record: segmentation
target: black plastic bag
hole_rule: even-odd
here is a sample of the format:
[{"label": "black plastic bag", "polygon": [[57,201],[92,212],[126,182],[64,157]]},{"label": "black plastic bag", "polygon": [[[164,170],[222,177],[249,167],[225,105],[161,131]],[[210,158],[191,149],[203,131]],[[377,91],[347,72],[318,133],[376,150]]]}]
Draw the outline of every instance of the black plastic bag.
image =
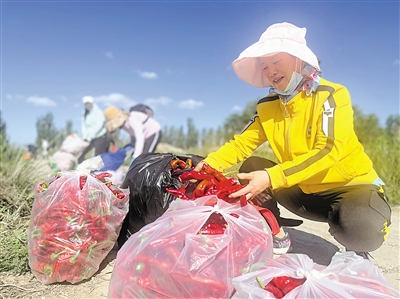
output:
[{"label": "black plastic bag", "polygon": [[194,167],[204,158],[200,156],[188,154],[184,155],[175,155],[171,153],[150,153],[143,154],[136,158],[131,165],[120,188],[129,188],[129,211],[124,221],[118,240],[119,247],[121,247],[131,235],[138,231],[145,225],[153,222],[159,217],[168,209],[170,204],[176,197],[166,191],[166,188],[178,188],[182,186],[177,177],[183,172],[178,171],[171,175],[171,168],[170,164],[171,160],[179,159],[184,161],[191,159]]}]

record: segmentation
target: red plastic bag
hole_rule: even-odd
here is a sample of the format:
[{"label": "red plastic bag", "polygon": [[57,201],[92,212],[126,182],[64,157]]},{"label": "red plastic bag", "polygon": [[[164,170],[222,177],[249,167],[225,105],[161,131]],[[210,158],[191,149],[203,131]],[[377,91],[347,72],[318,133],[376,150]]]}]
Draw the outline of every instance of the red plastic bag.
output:
[{"label": "red plastic bag", "polygon": [[[368,260],[364,259],[353,252],[345,252],[341,253],[336,253],[328,267],[316,264],[306,255],[302,254],[285,254],[276,259],[268,259],[266,267],[260,270],[242,275],[234,278],[232,282],[235,287],[236,292],[231,299],[254,298],[306,298],[310,299],[331,298],[364,298],[387,299],[399,298],[399,291],[392,285],[386,279],[375,265]],[[261,288],[257,279],[266,286],[273,282],[285,292],[283,297],[276,296],[273,289],[266,290]],[[300,282],[285,291],[286,286],[281,283],[276,283],[277,278],[289,278],[293,281]]]},{"label": "red plastic bag", "polygon": [[272,246],[272,233],[266,221],[253,205],[230,204],[213,195],[198,198],[192,201],[177,199],[172,202],[168,210],[159,218],[130,237],[118,253],[115,265],[110,282],[108,298],[230,298],[233,292],[231,278],[258,268],[266,264],[261,262],[273,257]]},{"label": "red plastic bag", "polygon": [[28,241],[29,265],[34,275],[44,284],[66,281],[73,283],[89,278],[97,271],[101,263],[113,247],[116,241],[124,218],[128,210],[128,190],[120,189],[106,180],[108,173],[101,173],[95,176],[79,172],[65,172],[39,184],[35,189],[35,196],[28,231]]}]

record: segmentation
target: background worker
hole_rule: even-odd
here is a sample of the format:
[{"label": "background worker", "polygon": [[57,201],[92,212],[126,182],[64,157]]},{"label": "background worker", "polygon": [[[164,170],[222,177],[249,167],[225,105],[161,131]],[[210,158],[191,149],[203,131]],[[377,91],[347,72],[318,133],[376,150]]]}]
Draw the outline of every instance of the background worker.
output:
[{"label": "background worker", "polygon": [[122,129],[130,135],[131,140],[135,140],[134,149],[132,156],[132,160],[136,158],[141,154],[154,152],[162,137],[162,132],[160,124],[155,119],[144,112],[136,111],[128,112],[122,109],[118,109],[114,106],[111,106],[105,109],[104,115],[107,121],[105,126],[108,132],[111,133],[117,129]]},{"label": "background worker", "polygon": [[82,139],[89,142],[88,146],[81,154],[78,160],[78,164],[79,163],[83,162],[87,153],[94,148],[94,157],[108,151],[112,140],[111,136],[107,132],[104,126],[106,121],[103,112],[94,101],[93,97],[89,96],[84,96],[82,99],[85,109],[82,118]]}]

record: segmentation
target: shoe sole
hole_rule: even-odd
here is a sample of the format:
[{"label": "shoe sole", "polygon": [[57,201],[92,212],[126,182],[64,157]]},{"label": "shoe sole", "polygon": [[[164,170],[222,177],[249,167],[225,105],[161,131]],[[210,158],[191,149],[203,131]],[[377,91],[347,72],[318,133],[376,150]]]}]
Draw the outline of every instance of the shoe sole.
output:
[{"label": "shoe sole", "polygon": [[273,248],[273,254],[276,255],[282,255],[286,253],[291,252],[292,248],[293,247],[288,247],[290,248]]}]

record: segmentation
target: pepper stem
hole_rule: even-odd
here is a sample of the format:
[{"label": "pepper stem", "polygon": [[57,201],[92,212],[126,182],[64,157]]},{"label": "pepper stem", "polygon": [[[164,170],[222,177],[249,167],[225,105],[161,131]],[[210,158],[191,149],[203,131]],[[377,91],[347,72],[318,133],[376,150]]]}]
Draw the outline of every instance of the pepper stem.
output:
[{"label": "pepper stem", "polygon": [[258,276],[257,275],[256,279],[260,287],[263,289],[265,288],[264,284],[263,284]]}]

